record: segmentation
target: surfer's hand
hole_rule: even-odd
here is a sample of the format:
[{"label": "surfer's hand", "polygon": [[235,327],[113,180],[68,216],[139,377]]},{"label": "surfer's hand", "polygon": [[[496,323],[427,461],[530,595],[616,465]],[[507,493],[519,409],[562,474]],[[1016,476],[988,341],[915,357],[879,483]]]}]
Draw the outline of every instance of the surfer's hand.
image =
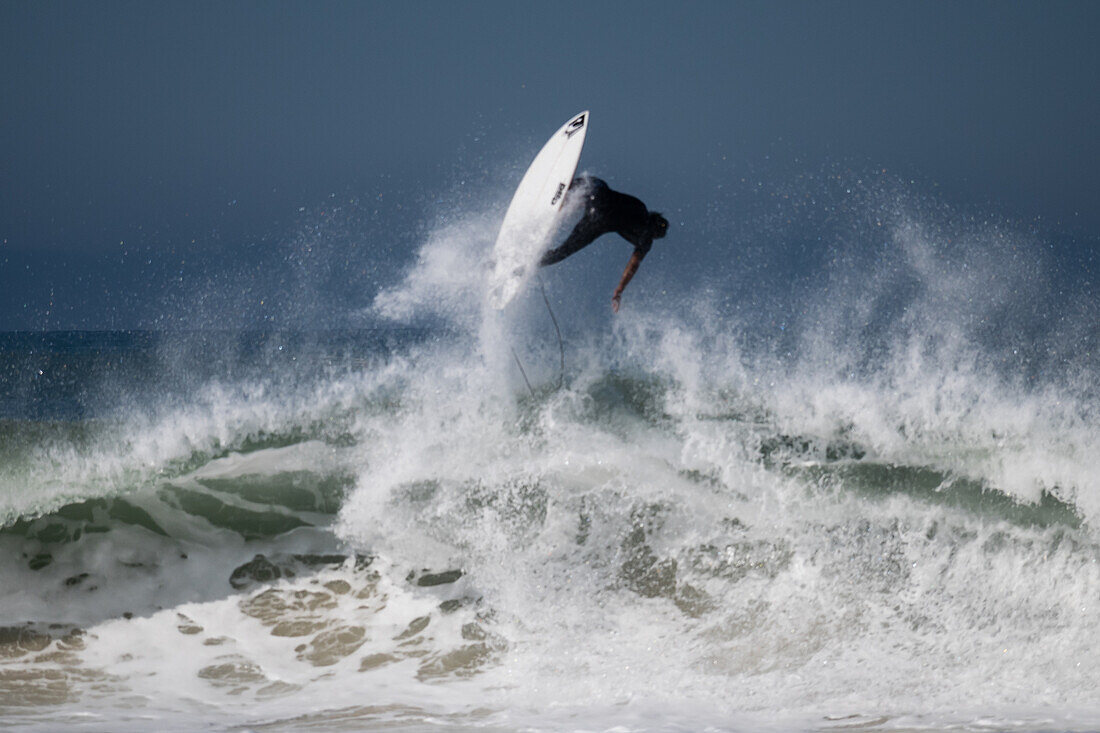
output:
[{"label": "surfer's hand", "polygon": [[621,297],[621,293],[616,292],[613,296],[612,301],[612,309],[614,313],[618,313],[620,307]]}]

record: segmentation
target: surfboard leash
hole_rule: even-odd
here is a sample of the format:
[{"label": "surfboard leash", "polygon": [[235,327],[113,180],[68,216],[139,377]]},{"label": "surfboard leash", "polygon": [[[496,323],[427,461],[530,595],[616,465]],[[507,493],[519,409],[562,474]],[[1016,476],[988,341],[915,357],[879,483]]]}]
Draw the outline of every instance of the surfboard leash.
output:
[{"label": "surfboard leash", "polygon": [[525,382],[533,398],[535,393],[531,384],[526,374],[523,366],[513,346],[509,348]]},{"label": "surfboard leash", "polygon": [[[541,293],[550,316],[559,342],[560,364],[559,379],[556,389],[561,389],[564,383],[565,358],[564,353],[564,344],[559,325],[550,303],[540,274],[538,278]],[[510,347],[511,352],[513,357],[529,391],[534,398],[535,392],[527,376],[521,361],[514,347]]]},{"label": "surfboard leash", "polygon": [[563,340],[557,319],[551,307],[547,294],[546,294],[541,273],[537,273],[538,280],[543,299],[555,329],[559,343],[560,361],[559,381],[556,388],[560,390],[564,382],[565,361]]}]

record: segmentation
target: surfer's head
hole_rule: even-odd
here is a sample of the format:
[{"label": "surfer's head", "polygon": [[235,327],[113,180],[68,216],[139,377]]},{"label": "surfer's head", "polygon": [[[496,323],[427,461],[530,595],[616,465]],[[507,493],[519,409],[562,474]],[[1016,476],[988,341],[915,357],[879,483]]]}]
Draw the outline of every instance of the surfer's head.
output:
[{"label": "surfer's head", "polygon": [[659,239],[664,237],[667,233],[669,222],[660,213],[654,212],[649,212],[648,223],[650,233],[653,239]]}]

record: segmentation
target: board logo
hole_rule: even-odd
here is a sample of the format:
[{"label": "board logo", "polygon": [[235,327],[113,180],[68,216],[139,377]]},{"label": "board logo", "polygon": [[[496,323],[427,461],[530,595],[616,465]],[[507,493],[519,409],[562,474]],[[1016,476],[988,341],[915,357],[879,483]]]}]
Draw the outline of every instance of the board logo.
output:
[{"label": "board logo", "polygon": [[567,138],[571,138],[573,135],[584,127],[586,115],[585,114],[581,114],[569,123],[565,131]]},{"label": "board logo", "polygon": [[564,183],[559,183],[556,191],[551,201],[551,206],[555,206],[559,200],[562,196],[566,188]]}]

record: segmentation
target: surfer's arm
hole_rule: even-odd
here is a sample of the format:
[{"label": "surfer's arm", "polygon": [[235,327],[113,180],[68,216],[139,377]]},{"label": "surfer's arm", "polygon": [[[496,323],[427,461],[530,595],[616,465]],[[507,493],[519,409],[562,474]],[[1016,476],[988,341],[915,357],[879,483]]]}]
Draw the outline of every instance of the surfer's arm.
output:
[{"label": "surfer's arm", "polygon": [[622,293],[639,268],[640,264],[646,253],[640,249],[635,249],[624,271],[620,281],[614,293],[612,300],[612,306],[613,312],[617,313],[620,305]]}]

